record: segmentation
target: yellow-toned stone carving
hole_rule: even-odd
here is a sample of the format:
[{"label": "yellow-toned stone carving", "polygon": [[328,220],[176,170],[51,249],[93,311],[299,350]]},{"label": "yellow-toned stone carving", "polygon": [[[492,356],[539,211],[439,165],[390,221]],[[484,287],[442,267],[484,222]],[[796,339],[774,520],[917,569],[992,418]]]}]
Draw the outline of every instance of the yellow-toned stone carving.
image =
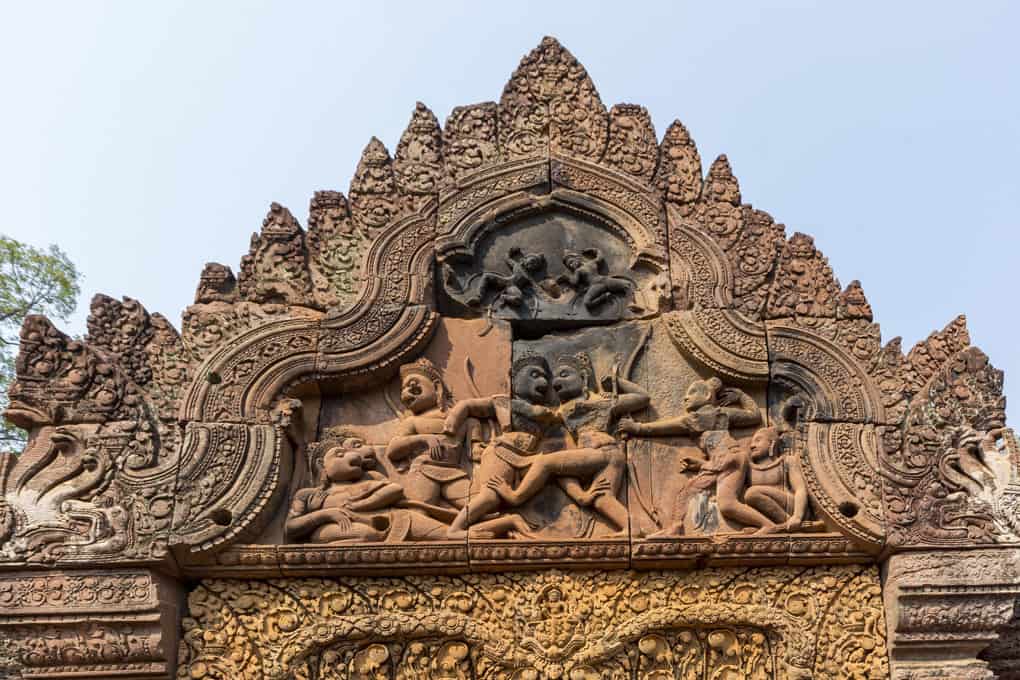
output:
[{"label": "yellow-toned stone carving", "polygon": [[856,679],[889,677],[879,575],[874,567],[832,566],[803,568],[717,569],[696,572],[562,571],[392,578],[280,579],[267,581],[205,580],[190,594],[179,679],[236,680],[441,680],[481,679],[502,680],[619,680]]}]

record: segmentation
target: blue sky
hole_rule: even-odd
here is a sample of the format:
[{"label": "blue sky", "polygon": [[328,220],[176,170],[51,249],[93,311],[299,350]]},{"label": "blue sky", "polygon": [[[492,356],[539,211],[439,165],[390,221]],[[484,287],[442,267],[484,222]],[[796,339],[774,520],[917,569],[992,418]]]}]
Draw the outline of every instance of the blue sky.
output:
[{"label": "blue sky", "polygon": [[1007,375],[1007,394],[1015,395],[1010,412],[1020,414],[1017,283],[1020,201],[1020,46],[1020,2],[705,3],[515,2],[300,3],[220,2],[1,2],[0,139],[0,194],[4,208],[0,231],[38,245],[58,243],[85,274],[81,305],[66,330],[82,334],[89,299],[94,292],[131,296],[176,321],[191,299],[204,261],[236,265],[273,199],[287,205],[303,221],[314,189],[346,189],[362,149],[373,134],[393,149],[418,99],[428,104],[442,121],[455,105],[496,99],[519,58],[547,34],[557,36],[587,67],[607,105],[626,101],[647,106],[660,135],[675,117],[687,124],[706,162],[726,152],[741,183],[743,198],[795,230],[812,234],[843,284],[860,278],[887,339],[900,334],[906,347],[965,312],[973,339]]}]

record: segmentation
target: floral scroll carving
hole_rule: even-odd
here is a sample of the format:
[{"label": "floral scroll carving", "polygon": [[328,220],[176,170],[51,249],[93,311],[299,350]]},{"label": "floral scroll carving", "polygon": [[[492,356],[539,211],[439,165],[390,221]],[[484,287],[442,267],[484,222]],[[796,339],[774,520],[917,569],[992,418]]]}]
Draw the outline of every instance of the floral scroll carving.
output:
[{"label": "floral scroll carving", "polygon": [[806,678],[885,677],[888,672],[877,573],[852,566],[813,570],[724,570],[685,575],[676,573],[588,572],[450,577],[411,577],[399,580],[369,579],[347,584],[326,579],[280,580],[263,583],[216,580],[207,582],[192,593],[182,649],[181,678],[275,678],[316,677],[314,673],[372,673],[374,677],[414,677],[423,672],[462,677],[524,677],[547,678],[601,676],[650,678],[666,672],[688,677]]}]

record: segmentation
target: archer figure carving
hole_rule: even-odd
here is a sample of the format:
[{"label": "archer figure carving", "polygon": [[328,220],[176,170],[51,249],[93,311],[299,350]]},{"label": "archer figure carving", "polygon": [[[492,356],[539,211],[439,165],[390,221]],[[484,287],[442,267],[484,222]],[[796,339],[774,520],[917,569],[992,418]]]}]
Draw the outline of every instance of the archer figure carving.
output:
[{"label": "archer figure carving", "polygon": [[646,423],[642,423],[627,419],[621,419],[617,428],[619,433],[629,436],[672,436],[676,435],[697,436],[707,431],[758,426],[762,420],[757,405],[751,397],[741,390],[734,388],[724,388],[720,380],[714,377],[706,380],[696,380],[688,387],[682,404],[684,412],[679,416]]},{"label": "archer figure carving", "polygon": [[[598,248],[587,248],[581,251],[566,251],[562,261],[568,272],[558,278],[558,282],[567,286],[575,291],[587,310],[592,311],[616,297],[627,299],[635,289],[634,283],[627,278],[608,274],[605,260]],[[631,305],[631,311],[639,312],[642,308],[637,305]]]},{"label": "archer figure carving", "polygon": [[447,524],[454,514],[452,510],[407,499],[402,486],[370,468],[378,452],[356,437],[345,437],[311,445],[309,452],[318,471],[320,486],[301,489],[295,495],[285,526],[288,540],[318,543],[425,541],[442,539],[446,536]]},{"label": "archer figure carving", "polygon": [[[635,383],[617,375],[617,366],[605,390],[596,390],[594,371],[588,356],[581,353],[559,357],[555,363],[552,386],[561,403],[557,410],[567,432],[567,444],[564,449],[534,456],[530,466],[515,488],[504,476],[488,480],[487,485],[511,506],[519,506],[532,498],[554,477],[570,498],[582,506],[590,506],[611,523],[618,534],[625,534],[628,526],[627,509],[617,498],[626,473],[626,451],[612,434],[614,424],[621,416],[644,409],[649,405],[649,394]],[[624,375],[629,373],[636,357],[649,337],[650,330],[629,360]],[[580,480],[590,480],[587,488],[581,487]]]},{"label": "archer figure carving", "polygon": [[654,538],[683,535],[688,504],[700,493],[716,487],[720,514],[743,524],[761,526],[770,523],[761,513],[740,500],[735,489],[743,485],[749,463],[749,455],[729,433],[730,429],[756,426],[762,423],[761,414],[754,400],[740,389],[724,388],[720,380],[714,377],[690,383],[683,400],[683,413],[678,416],[647,423],[640,423],[627,419],[620,420],[617,430],[623,436],[687,436],[697,438],[699,446],[708,456],[707,460],[688,456],[680,461],[678,472],[696,471],[695,476],[688,481],[676,498],[668,524],[650,536]]}]

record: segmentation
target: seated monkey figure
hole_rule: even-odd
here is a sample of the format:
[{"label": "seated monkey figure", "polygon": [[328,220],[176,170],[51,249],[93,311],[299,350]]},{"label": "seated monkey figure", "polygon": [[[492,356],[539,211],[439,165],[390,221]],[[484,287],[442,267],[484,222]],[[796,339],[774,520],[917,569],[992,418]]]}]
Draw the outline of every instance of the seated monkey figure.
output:
[{"label": "seated monkey figure", "polygon": [[408,499],[436,505],[446,504],[456,508],[463,507],[467,499],[470,481],[464,469],[467,455],[484,440],[481,423],[475,419],[466,419],[454,433],[444,434],[444,427],[451,402],[449,392],[436,367],[426,358],[401,366],[401,402],[409,410],[399,423],[396,436],[390,440],[380,461],[391,479],[400,480]]},{"label": "seated monkey figure", "polygon": [[319,469],[320,487],[300,489],[295,495],[285,526],[288,540],[319,543],[368,542],[387,542],[437,540],[445,537],[448,521],[454,516],[451,510],[407,500],[400,485],[369,469],[376,453],[359,438],[348,437],[313,445],[310,449],[314,465]]},{"label": "seated monkey figure", "polygon": [[629,419],[621,419],[617,431],[626,436],[673,436],[677,435],[696,436],[709,431],[758,426],[762,421],[761,414],[754,400],[741,390],[733,388],[723,388],[722,383],[718,378],[713,377],[706,380],[696,380],[689,385],[683,400],[683,413],[679,416],[641,424]]},{"label": "seated monkey figure", "polygon": [[[504,476],[488,480],[488,487],[496,492],[509,505],[518,506],[528,501],[542,490],[550,480],[555,478],[569,497],[580,505],[591,507],[610,522],[618,533],[625,533],[628,525],[627,509],[617,497],[625,477],[626,455],[624,448],[610,433],[619,417],[645,408],[649,402],[649,394],[638,385],[623,378],[614,378],[615,389],[611,392],[594,390],[594,370],[586,354],[561,356],[555,363],[552,386],[561,402],[558,412],[567,430],[568,440],[566,449],[536,455],[516,488]],[[587,489],[581,487],[580,480],[591,480]]]}]

